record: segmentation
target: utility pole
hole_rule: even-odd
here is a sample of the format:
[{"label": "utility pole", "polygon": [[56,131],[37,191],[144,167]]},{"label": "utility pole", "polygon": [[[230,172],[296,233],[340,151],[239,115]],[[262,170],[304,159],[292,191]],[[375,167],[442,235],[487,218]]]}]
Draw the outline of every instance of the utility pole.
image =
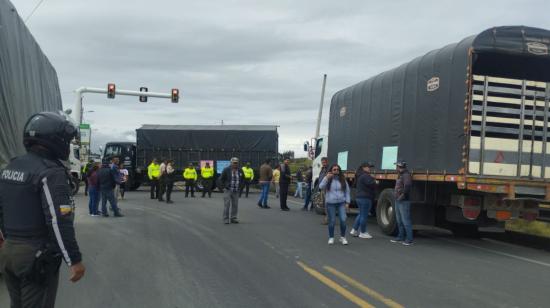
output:
[{"label": "utility pole", "polygon": [[317,123],[315,135],[315,140],[317,140],[319,136],[320,132],[321,121],[322,117],[322,113],[324,102],[325,91],[327,76],[327,74],[324,74],[322,88],[320,103],[319,109],[318,112]]}]

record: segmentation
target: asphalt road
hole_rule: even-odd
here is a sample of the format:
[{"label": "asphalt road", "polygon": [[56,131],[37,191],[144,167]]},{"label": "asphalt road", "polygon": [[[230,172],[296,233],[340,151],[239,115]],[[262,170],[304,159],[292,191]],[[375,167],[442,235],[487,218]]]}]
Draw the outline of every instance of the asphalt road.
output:
[{"label": "asphalt road", "polygon": [[[83,280],[76,284],[68,282],[68,271],[63,265],[57,307],[341,307],[550,307],[550,252],[491,239],[474,240],[453,238],[449,233],[437,230],[419,232],[414,246],[407,247],[389,242],[389,237],[382,235],[373,221],[369,221],[372,240],[349,238],[350,245],[327,246],[327,227],[320,224],[321,217],[313,213],[299,211],[299,203],[290,203],[291,212],[278,211],[276,200],[271,200],[272,210],[259,209],[255,204],[258,194],[240,200],[240,224],[223,225],[222,220],[222,197],[216,193],[212,199],[186,199],[180,191],[174,194],[175,203],[170,205],[149,199],[146,191],[127,193],[127,199],[121,202],[125,218],[95,218],[87,216],[87,205],[83,196],[77,198],[77,235],[84,257],[87,273]],[[8,295],[0,278],[0,307],[8,307]]]}]

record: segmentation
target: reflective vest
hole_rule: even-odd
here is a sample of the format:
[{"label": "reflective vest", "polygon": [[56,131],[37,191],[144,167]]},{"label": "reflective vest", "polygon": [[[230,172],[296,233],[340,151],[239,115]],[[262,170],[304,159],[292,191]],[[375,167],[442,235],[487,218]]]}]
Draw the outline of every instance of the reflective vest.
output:
[{"label": "reflective vest", "polygon": [[160,165],[158,164],[151,163],[148,167],[148,176],[150,180],[154,179],[158,179],[160,176]]},{"label": "reflective vest", "polygon": [[208,167],[203,167],[201,170],[201,177],[204,179],[209,179],[213,177],[214,175],[214,169],[212,167],[206,168]]},{"label": "reflective vest", "polygon": [[254,172],[252,168],[244,167],[243,166],[242,170],[244,174],[244,178],[247,180],[253,180],[254,178]]},{"label": "reflective vest", "polygon": [[198,175],[197,177],[197,173],[195,169],[196,168],[186,168],[184,171],[183,176],[185,180],[195,180],[196,182]]}]

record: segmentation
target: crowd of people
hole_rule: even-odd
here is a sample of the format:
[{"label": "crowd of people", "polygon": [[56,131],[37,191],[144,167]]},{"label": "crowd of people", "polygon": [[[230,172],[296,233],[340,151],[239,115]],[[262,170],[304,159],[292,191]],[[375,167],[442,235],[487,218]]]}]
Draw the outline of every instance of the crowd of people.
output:
[{"label": "crowd of people", "polygon": [[[123,217],[118,204],[118,200],[124,199],[127,180],[128,182],[128,171],[120,162],[118,157],[112,157],[109,163],[102,164],[91,160],[84,166],[83,171],[85,186],[85,195],[89,195],[89,215],[95,217],[101,216],[106,217],[110,216],[107,207],[107,201],[110,205],[109,208],[113,213],[114,217]],[[101,201],[101,209],[98,208]]]},{"label": "crowd of people", "polygon": [[[328,158],[323,157],[317,185],[313,185],[313,174],[312,167],[297,170],[294,179],[296,186],[294,197],[304,200],[302,211],[312,211],[314,207],[312,200],[312,195],[317,194],[324,204],[325,215],[322,223],[327,225],[329,237],[328,244],[334,244],[336,220],[338,216],[340,228],[339,242],[345,246],[349,243],[346,237],[346,221],[351,201],[350,186],[338,163],[329,166]],[[106,205],[108,201],[115,217],[122,217],[117,201],[123,199],[128,179],[128,172],[116,157],[112,157],[110,164],[91,163],[86,166],[86,194],[89,194],[89,211],[91,216],[110,216]],[[249,197],[250,187],[255,178],[255,173],[248,162],[241,167],[238,157],[230,160],[230,165],[220,172],[219,180],[217,186],[224,191],[224,201],[223,220],[225,224],[238,223],[238,203],[241,196]],[[356,190],[355,201],[359,212],[353,223],[350,235],[363,239],[369,239],[373,236],[367,231],[367,221],[373,205],[378,183],[370,173],[375,164],[365,161],[357,168],[353,184]],[[284,158],[283,163],[272,168],[270,159],[265,160],[259,169],[258,183],[261,190],[257,206],[263,209],[269,209],[268,198],[271,186],[274,186],[275,196],[278,200],[281,211],[290,211],[288,204],[289,187],[293,179],[290,168],[290,159]],[[390,241],[410,246],[413,240],[409,196],[411,180],[405,161],[396,162],[398,177],[395,188],[395,207],[398,236]],[[171,196],[176,178],[174,160],[159,160],[155,158],[147,168],[147,173],[150,183],[150,198],[160,202],[173,203]],[[211,197],[215,178],[214,168],[207,161],[199,170],[191,163],[183,170],[182,177],[185,183],[185,198],[195,198],[195,190],[198,185],[199,173],[201,181],[202,198]],[[99,211],[100,200],[102,205]]]}]

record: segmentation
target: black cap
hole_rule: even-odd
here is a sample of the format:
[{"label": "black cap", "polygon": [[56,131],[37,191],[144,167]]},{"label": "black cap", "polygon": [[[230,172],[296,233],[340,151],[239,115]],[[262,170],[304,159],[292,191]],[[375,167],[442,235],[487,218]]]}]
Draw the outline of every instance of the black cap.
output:
[{"label": "black cap", "polygon": [[368,161],[364,162],[360,165],[361,168],[370,167],[368,168],[373,168],[374,166],[375,165],[371,162]]},{"label": "black cap", "polygon": [[394,164],[397,165],[398,167],[405,168],[407,167],[407,165],[406,161],[402,160],[398,161]]}]

